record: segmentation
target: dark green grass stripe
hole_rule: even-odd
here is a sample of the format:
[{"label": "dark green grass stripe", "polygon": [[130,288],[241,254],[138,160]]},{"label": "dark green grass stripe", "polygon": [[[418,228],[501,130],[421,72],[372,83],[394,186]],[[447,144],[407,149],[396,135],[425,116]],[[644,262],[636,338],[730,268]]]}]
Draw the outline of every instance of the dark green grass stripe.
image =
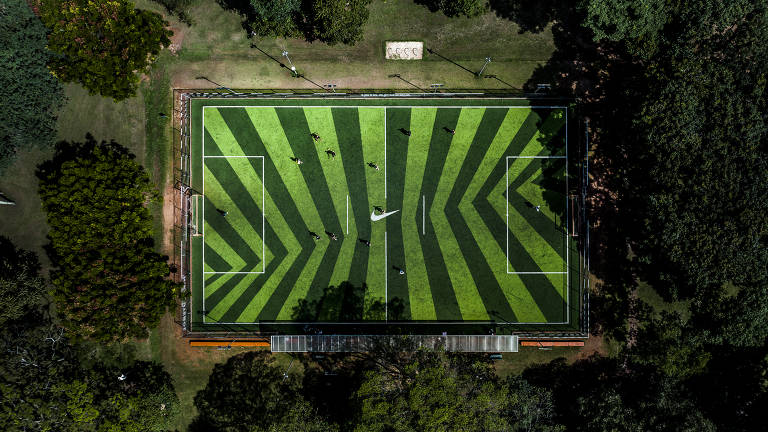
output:
[{"label": "dark green grass stripe", "polygon": [[229,271],[232,267],[232,265],[219,255],[216,250],[204,243],[205,251],[205,263],[214,271]]},{"label": "dark green grass stripe", "polygon": [[[466,192],[478,168],[485,156],[485,149],[489,148],[506,116],[507,110],[495,109],[485,110],[483,117],[477,127],[477,131],[449,196],[445,211],[447,219],[451,222],[451,228],[457,241],[485,307],[491,317],[496,313],[505,317],[510,321],[516,321],[515,315],[493,271],[485,259],[481,249],[473,235],[466,221],[459,211],[459,202]],[[440,145],[443,143],[433,143],[433,145]]]},{"label": "dark green grass stripe", "polygon": [[[280,214],[267,217],[282,217],[291,228],[296,239],[301,244],[302,250],[297,257],[283,278],[278,284],[273,294],[260,312],[257,319],[262,320],[271,320],[276,318],[312,252],[316,244],[308,235],[309,228],[305,224],[291,195],[283,182],[277,169],[270,158],[265,158],[265,176],[270,195]],[[256,154],[269,155],[244,108],[239,110],[222,110],[222,116],[238,142],[251,142]]]},{"label": "dark green grass stripe", "polygon": [[[387,198],[386,210],[398,209],[402,206],[405,182],[408,139],[399,129],[401,128],[410,129],[410,123],[411,109],[407,108],[387,109],[387,153],[386,157],[387,177]],[[387,269],[388,273],[388,296],[387,301],[392,306],[388,310],[388,320],[407,320],[411,319],[406,268],[401,216],[386,218],[388,264],[405,268],[406,274],[401,276],[391,268]]]},{"label": "dark green grass stripe", "polygon": [[[209,159],[206,160],[206,165],[212,174],[223,188],[234,204],[246,218],[248,224],[259,237],[262,235],[263,217],[261,206],[262,202],[256,203],[247,186],[243,183],[242,176],[243,173],[236,172],[228,160],[224,159]],[[253,174],[258,178],[261,178],[261,159],[254,159],[250,161],[249,167],[254,170]],[[259,249],[256,253],[259,255],[263,252]],[[260,186],[257,194],[261,195]],[[258,163],[258,167],[253,165]]]},{"label": "dark green grass stripe", "polygon": [[[462,315],[458,303],[436,235],[436,231],[430,218],[426,218],[427,225],[426,235],[422,236],[421,241],[422,250],[437,320],[462,320]],[[448,145],[443,146],[430,146],[427,158],[425,171],[420,194],[426,197],[426,210],[428,214],[435,196],[439,181],[448,152]],[[397,113],[402,110],[389,109],[387,113]],[[393,128],[393,134],[401,134],[397,130],[400,126]],[[403,120],[407,122],[411,119],[407,117]],[[392,122],[388,119],[388,129]]]},{"label": "dark green grass stripe", "polygon": [[276,320],[279,313],[282,309],[289,295],[306,264],[312,254],[312,249],[304,248],[296,258],[292,265],[283,278],[278,284],[273,294],[266,303],[264,307],[259,313],[257,320]]},{"label": "dark green grass stripe", "polygon": [[[307,185],[313,201],[321,220],[324,229],[336,233],[340,239],[344,236],[342,227],[337,215],[317,150],[302,108],[286,108],[275,110],[294,153],[304,161],[300,171]],[[340,241],[333,241],[326,250],[320,265],[315,271],[315,276],[305,297],[309,301],[319,299],[331,279],[336,261],[340,251]]]},{"label": "dark green grass stripe", "polygon": [[[237,253],[244,262],[252,268],[256,268],[257,264],[261,262],[261,258],[257,255],[228,222],[225,217],[216,212],[215,207],[206,196],[205,200],[206,210],[206,223],[218,233],[221,238]],[[206,253],[211,249],[206,246]],[[227,268],[232,268],[231,263]]]},{"label": "dark green grass stripe", "polygon": [[[261,275],[256,279],[255,283],[245,290],[238,300],[233,303],[233,309],[240,309],[235,311],[229,310],[224,316],[232,320],[237,319],[249,302],[260,288],[265,279],[274,271],[286,257],[288,252],[282,243],[277,240],[277,235],[268,221],[265,226],[265,230],[266,244],[273,253],[274,257],[265,270],[265,274]],[[231,289],[225,292],[221,287],[209,297],[212,305],[211,309],[230,293]],[[210,279],[207,283],[212,283]],[[234,319],[229,315],[234,315]],[[241,305],[245,302],[245,306]]]},{"label": "dark green grass stripe", "polygon": [[[545,275],[519,275],[537,305],[548,321],[556,321],[562,319],[562,299],[557,290]],[[506,160],[502,159],[497,164],[492,173],[481,189],[475,202],[478,212],[491,232],[506,233],[506,222],[499,217],[487,198],[493,188],[505,174],[506,168]],[[509,235],[509,259],[514,268],[521,269],[537,269],[537,265],[514,235]],[[531,140],[537,129],[536,122],[538,115],[529,115],[511,142],[505,154],[513,154],[514,149],[521,149]],[[500,248],[506,251],[506,235],[499,235],[496,239]]]},{"label": "dark green grass stripe", "polygon": [[[537,203],[531,203],[525,204],[529,201],[516,191],[517,188],[526,183],[532,181],[531,178],[541,165],[542,159],[533,159],[529,165],[518,174],[516,174],[515,182],[510,182],[510,186],[507,192],[507,197],[510,206],[523,216],[528,223],[541,238],[545,240],[560,257],[561,259],[565,260],[565,247],[562,240],[565,227],[559,226],[553,221],[547,217],[543,217],[530,206],[540,205]],[[566,197],[564,194],[565,188],[564,182],[560,193],[551,192],[552,196],[547,205],[558,205],[555,200],[560,201],[559,206],[561,209],[564,205]],[[498,181],[504,181],[503,177]]]},{"label": "dark green grass stripe", "polygon": [[[340,151],[343,156],[344,170],[350,196],[350,209],[354,216],[358,235],[362,238],[370,238],[371,230],[369,215],[370,204],[368,198],[365,171],[365,162],[362,151],[358,109],[333,109],[332,113],[336,130]],[[368,257],[371,249],[357,242],[355,249],[348,281],[358,286],[365,282],[367,277]]]}]

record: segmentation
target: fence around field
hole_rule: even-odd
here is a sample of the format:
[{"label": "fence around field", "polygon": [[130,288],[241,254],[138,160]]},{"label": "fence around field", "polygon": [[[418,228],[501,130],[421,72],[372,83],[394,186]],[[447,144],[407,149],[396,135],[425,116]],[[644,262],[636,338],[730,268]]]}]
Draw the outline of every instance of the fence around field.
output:
[{"label": "fence around field", "polygon": [[[553,100],[563,101],[564,97],[548,94],[527,93],[522,91],[461,89],[442,89],[426,92],[406,92],[394,90],[370,89],[350,89],[320,92],[310,89],[291,90],[219,89],[173,89],[173,138],[174,218],[173,237],[174,247],[175,281],[181,284],[181,301],[177,309],[176,320],[181,327],[184,336],[192,338],[224,338],[249,335],[263,336],[307,333],[306,326],[243,325],[201,331],[193,329],[191,302],[190,246],[192,235],[191,196],[200,193],[193,190],[190,185],[191,171],[190,100],[195,99],[226,98],[358,98],[362,97],[374,99],[383,98],[504,98],[528,100],[531,105],[548,104]],[[589,336],[589,292],[590,288],[589,271],[589,211],[587,207],[589,164],[588,121],[583,123],[575,121],[578,117],[572,114],[573,122],[582,133],[571,132],[575,145],[569,147],[575,155],[568,161],[574,168],[569,193],[572,199],[572,215],[575,226],[573,239],[578,246],[578,261],[572,270],[577,272],[575,293],[579,299],[570,306],[572,314],[578,315],[578,328],[557,330],[529,326],[518,330],[501,323],[489,324],[491,331],[510,333],[522,338],[545,339],[583,339]],[[360,331],[370,336],[372,327],[361,324]],[[427,334],[433,334],[438,327],[434,326],[434,330],[423,330]],[[411,325],[404,325],[404,329],[412,329]],[[382,334],[391,333],[382,329]]]}]

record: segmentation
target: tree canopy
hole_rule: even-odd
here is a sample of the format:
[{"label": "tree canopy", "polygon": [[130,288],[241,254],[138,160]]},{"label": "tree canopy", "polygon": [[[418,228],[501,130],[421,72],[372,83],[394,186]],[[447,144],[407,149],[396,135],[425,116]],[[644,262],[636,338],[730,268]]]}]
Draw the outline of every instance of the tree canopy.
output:
[{"label": "tree canopy", "polygon": [[470,355],[449,355],[438,352],[418,351],[402,358],[393,352],[388,355],[375,354],[379,366],[367,372],[356,396],[359,407],[355,422],[355,431],[557,431],[563,429],[552,421],[553,416],[551,395],[545,390],[531,385],[521,379],[512,379],[499,384],[488,363]]},{"label": "tree canopy", "polygon": [[0,236],[0,327],[7,322],[18,319],[31,310],[37,308],[45,296],[47,289],[46,283],[39,275],[40,266],[37,256],[32,252],[17,248],[6,237]]},{"label": "tree canopy", "polygon": [[60,142],[57,146],[54,158],[39,167],[38,175],[40,182],[39,192],[49,225],[50,257],[55,268],[52,272],[53,294],[59,316],[65,326],[79,336],[104,341],[146,336],[147,329],[154,327],[168,308],[174,304],[176,286],[167,277],[169,273],[168,258],[155,253],[152,232],[152,218],[145,204],[159,197],[147,174],[126,149],[113,141],[97,143],[89,134],[84,142]]},{"label": "tree canopy", "polygon": [[25,0],[6,0],[0,10],[0,38],[3,42],[0,48],[0,62],[3,66],[0,70],[0,104],[3,108],[0,118],[0,174],[13,162],[17,150],[52,145],[56,135],[56,115],[64,99],[61,84],[50,72],[47,65],[52,59],[52,54],[47,48],[46,28],[34,14]]},{"label": "tree canopy", "polygon": [[447,17],[455,17],[459,16],[474,17],[482,14],[489,9],[487,0],[417,0],[416,3],[425,5],[431,12],[442,11]]},{"label": "tree canopy", "polygon": [[77,347],[72,344],[64,330],[51,323],[45,315],[32,314],[23,321],[0,328],[0,348],[4,354],[0,358],[0,426],[4,431],[92,431],[103,432],[120,431],[137,432],[170,430],[180,412],[179,402],[169,375],[158,364],[131,360],[117,367],[99,363],[85,368],[78,358]]},{"label": "tree canopy", "polygon": [[234,0],[218,0],[224,7],[238,11],[244,19],[244,26],[258,37],[303,37],[309,41],[320,41],[330,45],[341,44],[353,45],[362,39],[364,27],[369,15],[367,7],[371,0],[254,0],[247,1]]},{"label": "tree canopy", "polygon": [[120,101],[135,95],[141,73],[145,72],[163,47],[169,45],[172,32],[164,27],[168,26],[161,16],[153,12],[134,8],[134,4],[126,0],[113,0],[96,2],[89,0],[41,0],[40,17],[50,31],[48,42],[49,48],[58,55],[50,61],[50,66],[56,76],[64,82],[79,82],[92,94],[99,94]]}]

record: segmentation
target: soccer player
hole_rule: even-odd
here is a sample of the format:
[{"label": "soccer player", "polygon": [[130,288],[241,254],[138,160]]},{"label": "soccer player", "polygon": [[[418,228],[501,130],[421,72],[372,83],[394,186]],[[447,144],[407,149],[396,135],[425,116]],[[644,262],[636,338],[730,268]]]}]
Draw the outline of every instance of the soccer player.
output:
[{"label": "soccer player", "polygon": [[386,212],[386,210],[380,206],[374,206],[374,211],[379,212],[377,213],[382,214]]},{"label": "soccer player", "polygon": [[216,209],[219,214],[221,214],[222,217],[226,217],[228,214],[228,212],[217,208],[218,209]]},{"label": "soccer player", "polygon": [[312,231],[309,231],[310,237],[311,235],[314,239],[315,240],[320,240],[321,237],[316,233]]},{"label": "soccer player", "polygon": [[411,131],[404,128],[400,128],[399,130],[405,135],[409,137],[411,136]]},{"label": "soccer player", "polygon": [[364,244],[369,247],[370,247],[370,241],[369,241],[365,239],[359,238],[359,242],[360,242]]},{"label": "soccer player", "polygon": [[336,152],[328,148],[325,152],[328,156],[329,158],[333,158],[335,161]]},{"label": "soccer player", "polygon": [[295,162],[298,166],[299,165],[303,164],[303,162],[300,158],[296,157],[291,157],[291,160]]},{"label": "soccer player", "polygon": [[456,134],[455,133],[455,130],[447,127],[444,127],[445,130],[452,135]]},{"label": "soccer player", "polygon": [[335,241],[338,240],[338,239],[335,233],[330,232],[329,234],[328,232],[330,239]]},{"label": "soccer player", "polygon": [[379,170],[379,166],[375,163],[373,162],[369,162],[367,165],[372,168],[373,168],[378,171]]},{"label": "soccer player", "polygon": [[315,142],[319,142],[321,139],[321,137],[316,133],[312,132],[311,135]]}]

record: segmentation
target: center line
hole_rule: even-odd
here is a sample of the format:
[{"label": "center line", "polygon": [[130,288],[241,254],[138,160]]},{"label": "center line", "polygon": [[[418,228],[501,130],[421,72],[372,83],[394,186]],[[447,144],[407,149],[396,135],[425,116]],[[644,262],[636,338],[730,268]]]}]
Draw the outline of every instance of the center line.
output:
[{"label": "center line", "polygon": [[422,234],[425,235],[425,197],[423,194],[423,201],[422,208],[423,212],[422,225]]},{"label": "center line", "polygon": [[348,211],[349,201],[349,197],[347,194],[346,199],[346,233],[348,236],[349,232],[349,215]]}]

